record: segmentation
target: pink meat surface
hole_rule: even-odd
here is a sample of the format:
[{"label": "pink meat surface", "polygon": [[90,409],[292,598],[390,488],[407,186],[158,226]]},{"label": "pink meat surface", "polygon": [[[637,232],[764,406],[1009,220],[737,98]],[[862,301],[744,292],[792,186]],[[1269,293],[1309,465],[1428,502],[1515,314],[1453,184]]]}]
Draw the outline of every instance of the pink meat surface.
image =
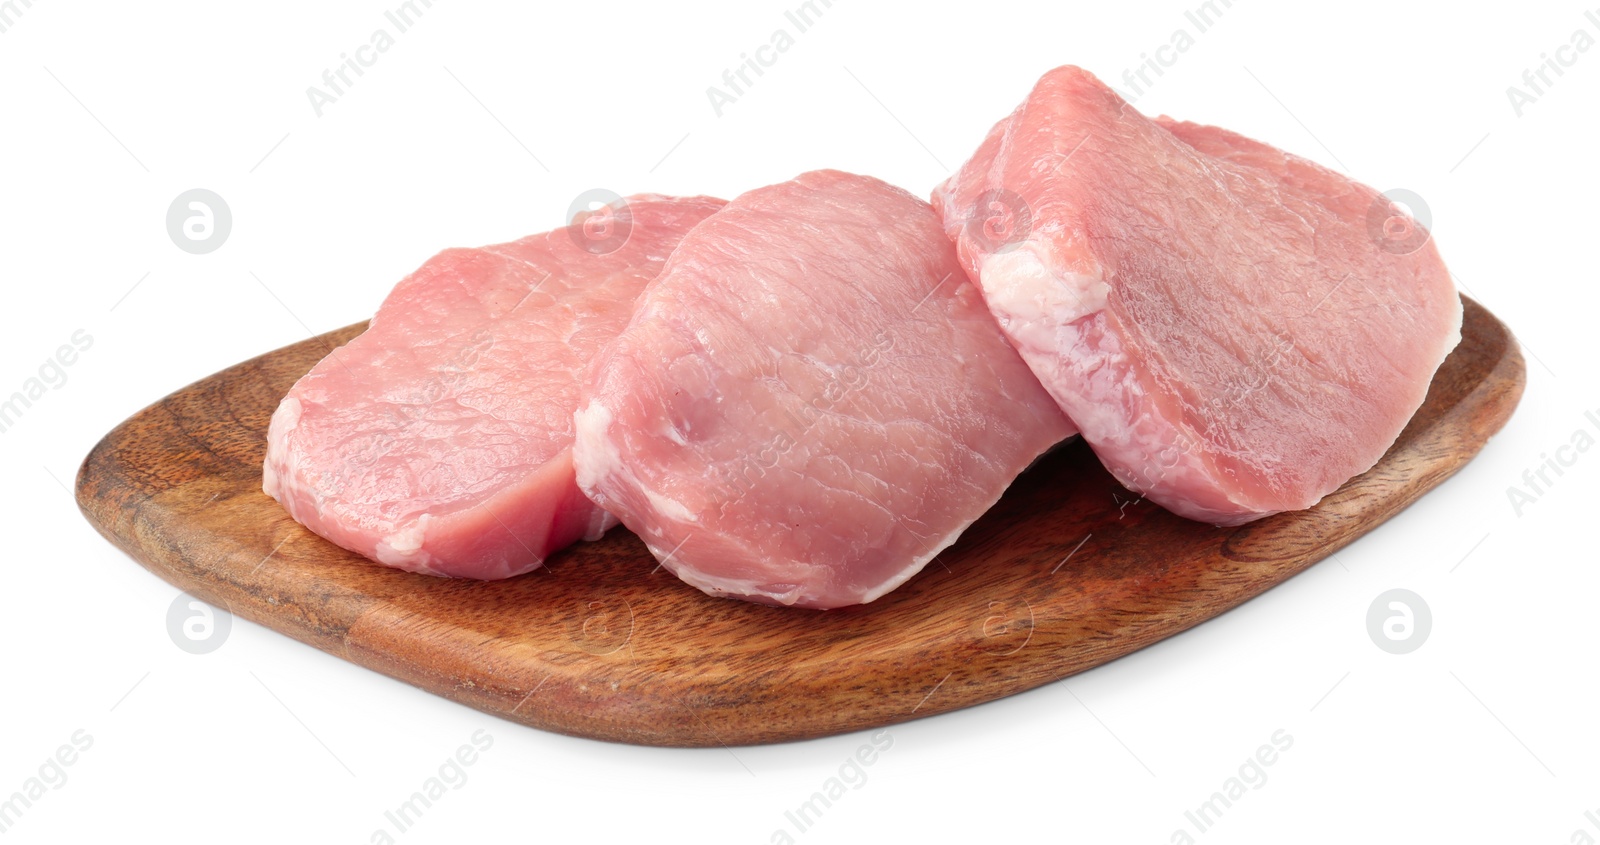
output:
[{"label": "pink meat surface", "polygon": [[1380,194],[1324,167],[1218,128],[1144,117],[1086,71],[1066,66],[1046,74],[1018,110],[993,128],[972,159],[933,193],[947,232],[1007,336],[1119,482],[1182,515],[1219,524],[1237,524],[1278,512],[1308,507],[1378,461],[1422,402],[1434,372],[1459,339],[1461,301],[1428,233]]},{"label": "pink meat surface", "polygon": [[638,196],[555,231],[493,247],[445,250],[397,285],[379,309],[366,332],[326,357],[291,389],[270,422],[263,486],[300,523],[340,546],[392,567],[428,574],[483,579],[506,578],[535,569],[551,554],[580,539],[596,539],[617,522],[583,496],[575,484],[571,452],[579,373],[624,328],[637,297],[685,233],[724,204],[718,199]]},{"label": "pink meat surface", "polygon": [[917,572],[989,507],[1034,458],[1074,430],[1004,338],[961,268],[931,206],[876,179],[823,170],[744,194],[687,235],[660,276],[646,291],[629,326],[599,359],[586,384],[574,452],[580,487],[641,537],[669,571],[709,594],[825,609],[875,600]]}]

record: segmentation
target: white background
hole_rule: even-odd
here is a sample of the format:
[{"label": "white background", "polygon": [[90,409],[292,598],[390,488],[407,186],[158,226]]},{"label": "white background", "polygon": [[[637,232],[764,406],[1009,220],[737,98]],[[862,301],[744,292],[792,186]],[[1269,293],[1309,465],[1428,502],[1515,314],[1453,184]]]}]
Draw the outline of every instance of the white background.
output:
[{"label": "white background", "polygon": [[[351,665],[241,619],[218,652],[198,657],[175,648],[164,623],[176,591],[103,542],[80,517],[65,487],[99,436],[159,396],[243,359],[368,316],[392,284],[442,247],[500,242],[563,224],[569,202],[587,188],[728,195],[824,166],[871,173],[925,195],[1050,66],[1079,63],[1114,83],[1169,40],[1198,2],[895,4],[840,0],[719,118],[705,90],[782,26],[795,2],[498,4],[441,0],[319,118],[305,90],[386,22],[384,2],[128,3],[33,0],[0,33],[1,394],[16,390],[78,329],[94,337],[92,348],[0,440],[9,566],[1,595],[0,800],[81,728],[94,744],[3,836],[19,842],[122,841],[140,831],[174,840],[363,842],[459,745],[484,728],[495,744],[400,842],[620,840],[765,843],[781,828],[805,842],[986,841],[1033,833],[1058,841],[1167,843],[1176,829],[1213,842],[1378,841],[1564,842],[1600,837],[1594,544],[1600,447],[1585,454],[1519,515],[1506,492],[1581,429],[1600,404],[1594,345],[1599,46],[1587,51],[1518,117],[1506,90],[1580,29],[1600,38],[1582,3],[1448,4],[1235,2],[1137,103],[1141,110],[1227,126],[1345,171],[1379,189],[1408,188],[1426,199],[1441,250],[1462,284],[1526,340],[1529,390],[1510,425],[1457,477],[1352,547],[1222,618],[1108,666],[1007,700],[892,728],[893,747],[803,836],[785,820],[867,738],[864,734],[779,746],[685,751],[627,747],[542,733],[489,717]],[[234,232],[221,250],[200,257],[177,250],[164,228],[168,203],[195,186],[217,191],[233,208]],[[1431,638],[1405,657],[1379,651],[1364,629],[1368,604],[1394,586],[1416,590],[1433,609]],[[1281,728],[1294,746],[1204,835],[1184,819]]]}]

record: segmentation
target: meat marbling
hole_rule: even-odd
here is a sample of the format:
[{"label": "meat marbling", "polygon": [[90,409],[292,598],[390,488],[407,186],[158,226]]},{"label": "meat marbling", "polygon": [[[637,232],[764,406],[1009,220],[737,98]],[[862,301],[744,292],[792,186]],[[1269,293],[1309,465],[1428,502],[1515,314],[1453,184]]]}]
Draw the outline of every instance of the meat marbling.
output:
[{"label": "meat marbling", "polygon": [[1222,129],[1144,117],[1086,71],[1066,66],[1046,74],[1019,108],[992,129],[971,160],[933,193],[946,230],[1009,338],[1118,481],[1181,515],[1220,524],[1239,524],[1271,513],[1308,507],[1378,461],[1422,402],[1435,370],[1459,339],[1461,301],[1428,233],[1379,193],[1330,170]]},{"label": "meat marbling", "polygon": [[383,564],[420,573],[482,579],[504,578],[533,570],[549,555],[580,538],[595,539],[617,522],[583,496],[575,485],[571,451],[579,372],[625,326],[635,300],[686,231],[722,206],[723,200],[645,195],[600,211],[563,229],[481,249],[450,249],[434,257],[392,290],[364,333],[326,357],[295,385],[270,420],[263,486],[299,522],[331,541]]},{"label": "meat marbling", "polygon": [[629,326],[597,360],[577,416],[574,455],[580,487],[640,536],[668,569],[704,592],[778,604],[825,608],[872,601],[911,577],[983,513],[1034,458],[1073,432],[1069,423],[1004,338],[961,268],[931,206],[876,179],[821,170],[741,195],[686,236],[657,280],[648,287]]}]

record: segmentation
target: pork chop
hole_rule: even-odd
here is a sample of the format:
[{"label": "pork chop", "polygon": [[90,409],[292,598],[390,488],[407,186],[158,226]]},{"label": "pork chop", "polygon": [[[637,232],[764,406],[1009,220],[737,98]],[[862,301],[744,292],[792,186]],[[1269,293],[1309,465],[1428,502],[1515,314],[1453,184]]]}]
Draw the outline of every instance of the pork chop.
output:
[{"label": "pork chop", "polygon": [[635,300],[686,231],[722,206],[722,200],[646,195],[583,217],[569,227],[496,246],[442,251],[394,288],[362,335],[327,356],[294,385],[270,420],[263,486],[295,519],[330,541],[388,566],[426,574],[484,579],[511,577],[537,568],[549,555],[579,539],[598,539],[616,520],[586,499],[575,485],[571,454],[579,372],[626,324]]},{"label": "pork chop", "polygon": [[1092,75],[1072,66],[1046,73],[1020,108],[992,129],[971,160],[933,193],[947,232],[1007,336],[1119,482],[1185,517],[1228,525],[1310,506],[1379,460],[1421,403],[1437,368],[1459,339],[1462,304],[1428,232],[1381,194],[1326,168],[1224,130],[1141,115]]},{"label": "pork chop", "polygon": [[912,576],[989,507],[1034,458],[1073,432],[1069,423],[1006,341],[961,268],[931,206],[876,179],[829,170],[746,193],[693,229],[642,297],[630,325],[598,359],[577,414],[574,456],[580,488],[641,537],[665,567],[704,592],[774,604],[827,608],[873,601]]}]

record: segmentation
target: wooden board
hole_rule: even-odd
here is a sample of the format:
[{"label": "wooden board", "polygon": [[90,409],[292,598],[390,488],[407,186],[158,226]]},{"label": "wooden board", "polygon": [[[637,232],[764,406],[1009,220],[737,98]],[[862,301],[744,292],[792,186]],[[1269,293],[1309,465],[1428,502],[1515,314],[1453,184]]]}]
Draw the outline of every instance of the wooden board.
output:
[{"label": "wooden board", "polygon": [[576,546],[534,573],[495,584],[445,580],[378,567],[307,532],[259,489],[269,415],[290,386],[333,347],[359,334],[360,324],[264,355],[198,382],[145,409],[106,436],[87,457],[76,482],[79,505],[99,531],[154,573],[200,598],[351,661],[475,708],[539,728],[607,740],[671,746],[737,745],[808,738],[884,725],[990,701],[1088,669],[1187,629],[1263,592],[1381,524],[1462,467],[1507,420],[1522,394],[1525,366],[1514,338],[1494,316],[1468,299],[1462,342],[1437,374],[1427,401],[1381,463],[1311,509],[1225,530],[1181,519],[1125,493],[1078,442],[1037,463],[958,543],[901,588],[869,606],[823,612],[776,608],[707,597],[658,568],[641,542],[620,527],[600,542]]}]

